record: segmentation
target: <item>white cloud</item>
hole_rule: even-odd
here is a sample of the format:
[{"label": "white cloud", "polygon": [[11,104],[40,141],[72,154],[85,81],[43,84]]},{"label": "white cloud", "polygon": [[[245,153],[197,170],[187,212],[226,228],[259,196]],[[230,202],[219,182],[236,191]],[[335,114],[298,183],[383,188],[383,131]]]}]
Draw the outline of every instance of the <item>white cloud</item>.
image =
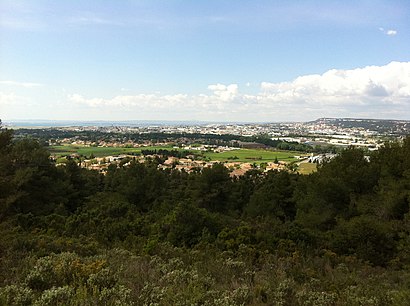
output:
[{"label": "white cloud", "polygon": [[214,96],[218,99],[225,102],[234,100],[238,93],[238,85],[236,84],[231,84],[227,86],[219,83],[214,85],[209,85],[208,88],[209,89],[213,92]]},{"label": "white cloud", "polygon": [[38,83],[26,82],[8,81],[0,81],[0,85],[14,86],[21,87],[29,88],[40,87],[45,86],[42,84]]},{"label": "white cloud", "polygon": [[92,108],[93,112],[104,111],[124,111],[134,119],[140,119],[150,113],[150,119],[160,118],[169,120],[190,119],[214,120],[267,121],[290,120],[308,120],[323,116],[342,117],[340,116],[410,119],[410,62],[392,62],[384,66],[371,66],[349,70],[332,69],[322,74],[316,74],[301,76],[289,82],[272,83],[263,81],[260,86],[260,92],[255,94],[241,94],[237,84],[214,84],[207,86],[211,93],[207,94],[190,95],[184,94],[164,95],[159,93],[132,95],[119,95],[112,98],[87,98],[78,94],[71,95],[67,98],[73,103],[87,106]]},{"label": "white cloud", "polygon": [[317,96],[319,95],[323,97],[328,96],[364,96],[368,87],[382,86],[386,88],[393,94],[398,94],[397,89],[397,80],[407,80],[410,69],[410,63],[401,63],[393,62],[385,66],[371,66],[359,69],[349,70],[330,70],[321,75],[310,75],[299,77],[292,82],[278,83],[261,83],[263,89],[277,94],[291,90],[296,93],[302,93],[305,97],[313,95]]},{"label": "white cloud", "polygon": [[397,33],[397,31],[392,29],[389,29],[387,30],[382,27],[379,27],[379,30],[383,33],[389,36],[395,36]]},{"label": "white cloud", "polygon": [[338,111],[342,110],[354,116],[356,111],[368,112],[369,116],[381,116],[399,105],[407,107],[408,111],[403,111],[403,115],[410,117],[410,62],[405,63],[393,62],[384,66],[369,66],[364,68],[351,70],[330,70],[321,75],[311,75],[300,77],[291,82],[275,83],[262,83],[261,87],[264,93],[265,100],[283,104],[296,105],[299,107],[306,108],[312,107],[321,111],[333,111],[336,116]]}]

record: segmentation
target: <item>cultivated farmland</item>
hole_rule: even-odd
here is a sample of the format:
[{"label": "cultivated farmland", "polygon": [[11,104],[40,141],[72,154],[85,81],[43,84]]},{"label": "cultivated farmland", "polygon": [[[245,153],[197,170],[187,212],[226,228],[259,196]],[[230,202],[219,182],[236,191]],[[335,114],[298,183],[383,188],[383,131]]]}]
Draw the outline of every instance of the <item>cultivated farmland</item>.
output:
[{"label": "cultivated farmland", "polygon": [[[279,151],[259,149],[241,149],[222,152],[221,153],[209,151],[203,152],[193,151],[191,152],[198,154],[202,154],[205,159],[213,161],[217,160],[223,162],[243,162],[258,163],[275,161],[276,157],[280,161],[284,161],[291,162],[296,160],[295,156],[300,154],[300,152],[286,151]],[[74,145],[62,145],[58,146],[50,146],[49,150],[52,155],[59,157],[67,155],[76,154],[82,155],[89,158],[92,155],[96,157],[101,157],[124,154],[140,154],[142,150],[159,150],[161,149],[174,150],[172,146],[154,146],[134,148],[118,147],[94,147]],[[181,151],[185,149],[177,149]]]}]

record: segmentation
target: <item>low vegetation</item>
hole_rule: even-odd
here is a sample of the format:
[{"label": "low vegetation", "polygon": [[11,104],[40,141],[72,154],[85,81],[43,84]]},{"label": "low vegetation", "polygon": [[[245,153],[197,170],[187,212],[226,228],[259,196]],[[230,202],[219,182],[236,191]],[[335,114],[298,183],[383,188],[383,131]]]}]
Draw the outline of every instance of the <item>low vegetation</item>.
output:
[{"label": "low vegetation", "polygon": [[57,167],[49,160],[49,151],[32,139],[13,140],[13,131],[2,129],[0,135],[0,305],[408,305],[410,301],[409,281],[410,277],[410,137],[399,143],[388,143],[366,159],[363,150],[347,149],[334,159],[319,166],[316,172],[306,175],[284,171],[271,171],[265,174],[253,169],[240,178],[230,178],[228,169],[220,164],[192,173],[173,170],[159,170],[153,159],[143,164],[131,162],[128,167],[112,166],[105,175],[81,168],[72,160],[63,167]]}]

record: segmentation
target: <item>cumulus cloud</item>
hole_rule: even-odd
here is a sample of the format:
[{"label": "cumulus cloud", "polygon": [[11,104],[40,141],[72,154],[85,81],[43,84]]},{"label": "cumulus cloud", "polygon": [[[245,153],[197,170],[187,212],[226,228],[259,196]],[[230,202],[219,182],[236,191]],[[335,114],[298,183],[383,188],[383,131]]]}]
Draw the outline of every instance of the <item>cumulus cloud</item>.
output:
[{"label": "cumulus cloud", "polygon": [[236,84],[231,84],[227,86],[219,83],[215,85],[209,85],[207,88],[214,92],[213,93],[216,98],[222,101],[230,101],[234,100],[238,93],[238,85]]},{"label": "cumulus cloud", "polygon": [[393,98],[409,98],[408,94],[410,87],[410,62],[393,62],[384,66],[372,66],[351,70],[330,70],[321,75],[309,75],[296,78],[294,81],[282,83],[262,83],[261,88],[273,95],[288,94],[290,91],[297,95],[307,98],[312,96],[317,98],[320,97],[325,98],[330,97],[353,97],[362,98],[373,94],[377,91],[377,96],[387,96]]},{"label": "cumulus cloud", "polygon": [[384,66],[371,66],[349,70],[332,69],[322,74],[314,74],[297,77],[293,81],[276,83],[262,82],[258,93],[254,94],[241,93],[237,84],[214,84],[207,86],[211,93],[194,95],[181,94],[169,95],[154,94],[120,95],[110,98],[87,98],[78,94],[73,94],[68,97],[71,102],[78,104],[86,105],[95,109],[126,109],[139,115],[148,112],[169,115],[169,119],[181,119],[180,114],[188,114],[195,118],[199,116],[204,119],[213,120],[267,121],[282,120],[309,120],[320,116],[384,117],[391,117],[410,118],[410,62],[392,62]]},{"label": "cumulus cloud", "polygon": [[397,34],[397,31],[392,29],[387,29],[387,30],[381,27],[378,29],[383,33],[389,36],[393,36]]}]

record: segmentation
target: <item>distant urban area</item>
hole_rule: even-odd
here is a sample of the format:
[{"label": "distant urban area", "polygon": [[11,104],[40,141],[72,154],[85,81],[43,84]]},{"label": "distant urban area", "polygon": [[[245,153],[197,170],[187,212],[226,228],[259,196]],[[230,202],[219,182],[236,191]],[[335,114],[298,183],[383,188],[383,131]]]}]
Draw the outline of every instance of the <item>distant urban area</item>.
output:
[{"label": "distant urban area", "polygon": [[410,121],[342,118],[321,118],[311,122],[251,123],[242,124],[226,123],[135,123],[93,122],[95,123],[65,122],[65,126],[51,122],[5,122],[5,127],[15,128],[15,137],[33,137],[39,139],[49,150],[52,158],[58,166],[64,166],[69,159],[75,159],[81,167],[105,173],[110,165],[126,167],[132,161],[157,163],[159,169],[175,169],[189,172],[199,170],[220,163],[229,169],[232,177],[240,176],[253,169],[265,172],[272,170],[287,170],[307,174],[315,171],[317,165],[336,156],[338,152],[349,146],[360,147],[369,152],[376,150],[386,141],[399,140],[409,133]]}]

